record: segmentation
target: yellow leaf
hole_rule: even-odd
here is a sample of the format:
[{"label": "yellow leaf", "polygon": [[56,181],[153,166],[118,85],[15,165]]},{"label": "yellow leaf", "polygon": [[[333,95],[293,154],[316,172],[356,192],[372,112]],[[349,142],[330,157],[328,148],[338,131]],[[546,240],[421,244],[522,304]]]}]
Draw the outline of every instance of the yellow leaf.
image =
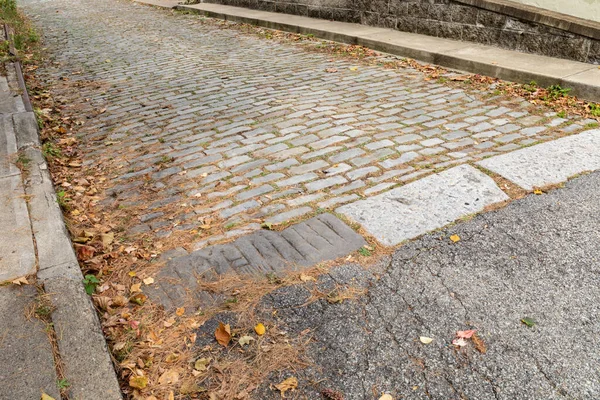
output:
[{"label": "yellow leaf", "polygon": [[179,354],[173,353],[172,353],[168,355],[165,360],[167,363],[171,363],[177,361],[179,358]]},{"label": "yellow leaf", "polygon": [[201,358],[197,360],[196,361],[194,365],[194,369],[198,371],[206,371],[207,369],[207,367],[211,360],[211,358]]},{"label": "yellow leaf", "polygon": [[169,385],[177,383],[179,380],[179,374],[177,370],[173,369],[174,370],[168,370],[163,373],[159,378],[158,381],[159,385]]},{"label": "yellow leaf", "polygon": [[430,344],[433,340],[432,338],[421,336],[420,339],[421,343],[426,344]]},{"label": "yellow leaf", "polygon": [[542,195],[543,193],[543,191],[539,189],[535,189],[533,193],[537,195]]},{"label": "yellow leaf", "polygon": [[264,335],[266,331],[266,330],[265,326],[261,323],[258,323],[254,328],[256,333],[260,336]]},{"label": "yellow leaf", "polygon": [[358,67],[357,66],[354,66],[349,68],[351,71],[357,71],[358,69]]},{"label": "yellow leaf", "polygon": [[174,392],[172,391],[170,391],[168,397],[168,399],[166,400],[174,400]]},{"label": "yellow leaf", "polygon": [[136,283],[138,284],[133,284],[130,289],[131,294],[132,293],[137,292],[141,292],[141,283]]},{"label": "yellow leaf", "polygon": [[129,380],[129,386],[136,389],[143,389],[147,386],[148,382],[148,378],[144,376],[131,376]]},{"label": "yellow leaf", "polygon": [[292,391],[296,389],[298,385],[298,379],[294,377],[290,377],[281,382],[280,384],[274,385],[281,393],[282,398],[283,398],[285,393],[288,389]]},{"label": "yellow leaf", "polygon": [[215,337],[218,343],[225,347],[227,347],[231,339],[231,335],[230,326],[229,324],[224,324],[220,321],[218,327],[215,331]]},{"label": "yellow leaf", "polygon": [[154,283],[154,279],[152,277],[148,277],[148,278],[143,279],[144,284],[146,285],[150,285]]},{"label": "yellow leaf", "polygon": [[450,240],[455,243],[461,240],[460,236],[456,234],[455,234],[451,236],[450,235]]},{"label": "yellow leaf", "polygon": [[200,228],[204,230],[208,230],[211,229],[211,225],[207,224],[203,224],[205,225],[201,225]]},{"label": "yellow leaf", "polygon": [[392,396],[389,394],[384,394],[378,399],[381,400],[393,400]]},{"label": "yellow leaf", "polygon": [[56,399],[50,396],[45,393],[42,393],[41,398],[41,400],[54,400]]},{"label": "yellow leaf", "polygon": [[252,340],[254,340],[256,339],[250,336],[242,336],[238,341],[238,342],[241,346],[249,344]]},{"label": "yellow leaf", "polygon": [[316,281],[316,278],[312,277],[314,276],[307,275],[302,273],[301,275],[300,273],[300,280],[304,281],[302,282]]},{"label": "yellow leaf", "polygon": [[181,307],[176,309],[176,315],[178,316],[182,316],[185,312],[185,308],[183,307]]},{"label": "yellow leaf", "polygon": [[136,272],[135,271],[132,271],[128,272],[128,274],[130,277],[134,277],[136,276]]}]

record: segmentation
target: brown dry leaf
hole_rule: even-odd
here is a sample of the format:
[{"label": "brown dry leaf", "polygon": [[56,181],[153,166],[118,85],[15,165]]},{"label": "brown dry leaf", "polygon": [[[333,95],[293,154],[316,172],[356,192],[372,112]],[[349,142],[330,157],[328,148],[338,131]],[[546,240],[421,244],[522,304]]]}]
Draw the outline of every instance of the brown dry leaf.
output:
[{"label": "brown dry leaf", "polygon": [[174,400],[174,392],[172,391],[170,391],[168,396],[167,400]]},{"label": "brown dry leaf", "polygon": [[177,383],[179,380],[179,372],[175,369],[171,369],[173,370],[168,370],[163,373],[159,378],[158,381],[159,385],[169,385]]},{"label": "brown dry leaf", "polygon": [[148,378],[144,376],[131,376],[129,380],[129,386],[136,389],[143,389],[147,386],[148,382]]},{"label": "brown dry leaf", "polygon": [[324,70],[326,71],[324,72],[331,73],[335,73],[339,71],[335,68],[328,68]]},{"label": "brown dry leaf", "polygon": [[137,293],[132,296],[131,296],[129,300],[130,302],[141,306],[142,305],[146,302],[147,298],[143,293]]},{"label": "brown dry leaf", "polygon": [[178,316],[182,316],[185,312],[185,308],[183,307],[181,307],[176,309],[176,315]]},{"label": "brown dry leaf", "polygon": [[110,297],[104,296],[93,296],[93,302],[102,310],[109,310],[112,301]]},{"label": "brown dry leaf", "polygon": [[114,233],[112,232],[108,232],[110,233],[105,233],[100,235],[101,241],[104,247],[105,248],[106,248],[113,243],[114,239]]},{"label": "brown dry leaf", "polygon": [[207,224],[203,224],[205,225],[201,225],[200,228],[204,230],[208,230],[211,229],[211,225]]},{"label": "brown dry leaf", "polygon": [[298,379],[294,377],[290,377],[281,382],[280,384],[274,385],[280,392],[281,393],[281,397],[284,398],[285,396],[285,392],[289,390],[292,391],[296,389],[298,385]]},{"label": "brown dry leaf", "polygon": [[220,321],[218,327],[215,331],[215,337],[218,343],[225,347],[227,347],[231,339],[231,335],[230,326],[229,324],[224,324]]},{"label": "brown dry leaf", "polygon": [[474,344],[476,350],[482,354],[485,354],[487,351],[487,347],[484,341],[476,334],[474,334],[471,338]]},{"label": "brown dry leaf", "polygon": [[131,284],[130,291],[131,293],[140,292],[141,292],[141,283],[137,283],[132,285]]},{"label": "brown dry leaf", "polygon": [[120,295],[119,295],[112,298],[112,302],[114,306],[122,307],[127,304],[127,300],[124,296]]},{"label": "brown dry leaf", "polygon": [[180,356],[179,354],[175,353],[171,353],[165,358],[165,362],[170,363],[172,363],[178,360]]},{"label": "brown dry leaf", "polygon": [[450,236],[450,240],[455,243],[461,240],[460,236],[456,234]]},{"label": "brown dry leaf", "polygon": [[183,381],[181,386],[180,389],[180,393],[184,395],[199,393],[205,390],[199,386],[195,381],[194,379],[188,379],[184,381]]},{"label": "brown dry leaf", "polygon": [[77,255],[80,260],[85,261],[90,259],[93,257],[96,250],[94,247],[90,246],[77,244],[75,242],[74,246],[76,250]]},{"label": "brown dry leaf", "polygon": [[26,277],[21,277],[16,279],[10,282],[13,284],[18,285],[25,285],[29,284],[28,279],[27,281]]}]

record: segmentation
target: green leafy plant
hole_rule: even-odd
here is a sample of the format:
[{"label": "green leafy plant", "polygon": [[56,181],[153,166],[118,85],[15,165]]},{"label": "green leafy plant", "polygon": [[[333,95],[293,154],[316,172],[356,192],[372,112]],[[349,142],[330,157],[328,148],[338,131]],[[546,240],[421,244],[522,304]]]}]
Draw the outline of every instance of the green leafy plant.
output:
[{"label": "green leafy plant", "polygon": [[55,146],[52,142],[45,142],[42,147],[42,151],[43,155],[47,158],[58,158],[62,156],[60,149]]},{"label": "green leafy plant", "polygon": [[559,118],[563,118],[563,119],[567,117],[567,112],[563,110],[559,112],[558,111],[557,115]]},{"label": "green leafy plant", "polygon": [[57,197],[57,202],[61,208],[66,209],[68,206],[68,199],[66,196],[66,192],[61,190],[56,193]]},{"label": "green leafy plant", "polygon": [[95,291],[96,287],[100,284],[100,281],[93,275],[89,274],[84,277],[83,281],[86,293],[91,296]]},{"label": "green leafy plant", "polygon": [[589,103],[590,111],[591,115],[595,117],[600,117],[600,104],[594,103]]},{"label": "green leafy plant", "polygon": [[59,390],[63,390],[69,388],[71,385],[66,378],[62,378],[64,379],[60,379],[57,381],[57,385],[59,389]]},{"label": "green leafy plant", "polygon": [[371,256],[372,254],[372,252],[368,249],[364,247],[361,247],[358,251],[359,254],[363,256]]},{"label": "green leafy plant", "polygon": [[545,97],[545,100],[554,100],[567,96],[568,94],[572,89],[570,88],[562,88],[560,85],[556,84],[558,85],[553,85],[547,88],[548,93]]}]

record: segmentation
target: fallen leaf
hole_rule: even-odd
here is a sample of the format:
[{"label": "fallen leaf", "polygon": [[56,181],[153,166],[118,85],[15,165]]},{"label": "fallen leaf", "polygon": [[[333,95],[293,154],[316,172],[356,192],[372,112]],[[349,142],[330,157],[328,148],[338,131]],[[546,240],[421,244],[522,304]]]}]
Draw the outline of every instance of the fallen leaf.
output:
[{"label": "fallen leaf", "polygon": [[231,339],[231,335],[230,326],[229,324],[224,324],[220,321],[218,327],[215,331],[215,337],[218,343],[225,347],[227,347]]},{"label": "fallen leaf", "polygon": [[182,316],[185,312],[185,308],[183,307],[181,307],[176,309],[176,315],[178,316]]},{"label": "fallen leaf", "polygon": [[179,374],[177,370],[175,369],[171,369],[173,370],[169,370],[165,371],[159,378],[158,381],[159,385],[169,385],[177,383],[179,380]]},{"label": "fallen leaf", "polygon": [[11,282],[12,284],[19,285],[19,286],[24,284],[25,285],[29,284],[28,279],[27,281],[26,277],[21,277],[16,279]]},{"label": "fallen leaf", "polygon": [[264,335],[266,331],[266,330],[265,326],[261,323],[258,323],[254,328],[256,333],[260,336]]},{"label": "fallen leaf", "polygon": [[452,341],[452,344],[459,347],[463,347],[467,345],[467,341],[465,339],[461,338],[457,338]]},{"label": "fallen leaf", "polygon": [[101,241],[103,245],[105,248],[112,244],[114,240],[114,233],[112,232],[108,233],[105,233],[100,235]]},{"label": "fallen leaf", "polygon": [[354,67],[349,67],[349,70],[353,71],[357,71],[358,69],[358,67],[356,66],[352,66]]},{"label": "fallen leaf", "polygon": [[467,339],[471,338],[476,331],[477,330],[466,330],[464,331],[457,331],[456,336],[458,338],[462,338]]},{"label": "fallen leaf", "polygon": [[201,225],[200,228],[204,230],[208,230],[211,229],[211,225],[207,224],[203,224],[205,225]]},{"label": "fallen leaf", "polygon": [[56,399],[50,396],[45,393],[42,393],[41,398],[41,400],[54,400]]},{"label": "fallen leaf", "polygon": [[204,389],[197,384],[194,379],[188,379],[184,381],[183,382],[180,388],[179,392],[184,395],[193,394],[205,391],[205,389]]},{"label": "fallen leaf", "polygon": [[85,245],[75,244],[74,245],[78,258],[83,261],[89,260],[93,257],[96,250],[94,247]]},{"label": "fallen leaf", "polygon": [[460,236],[456,234],[455,234],[451,236],[450,235],[450,240],[455,243],[461,240]]},{"label": "fallen leaf", "polygon": [[393,397],[389,394],[384,394],[378,399],[381,400],[393,400]]},{"label": "fallen leaf", "polygon": [[256,339],[250,336],[242,336],[238,341],[238,342],[241,346],[246,345],[247,345],[252,341]]},{"label": "fallen leaf", "polygon": [[132,303],[136,304],[141,306],[142,305],[146,302],[147,298],[144,294],[140,292],[141,293],[137,293],[130,297],[129,301]]},{"label": "fallen leaf", "polygon": [[144,284],[146,285],[150,285],[154,283],[154,279],[152,277],[148,277],[148,278],[143,279]]},{"label": "fallen leaf", "polygon": [[426,344],[430,344],[433,340],[433,338],[421,336],[420,339],[421,343]]},{"label": "fallen leaf", "polygon": [[273,224],[269,222],[265,222],[261,224],[261,228],[271,230],[273,229]]},{"label": "fallen leaf", "polygon": [[167,399],[168,400],[174,400],[174,392],[172,391],[170,391],[168,396]]},{"label": "fallen leaf", "polygon": [[316,281],[316,278],[312,276],[308,275],[302,273],[301,275],[300,273],[300,280],[304,281],[302,282]]},{"label": "fallen leaf", "polygon": [[194,369],[198,371],[206,371],[207,369],[207,367],[211,360],[211,358],[201,358],[197,360],[196,361],[194,365]]},{"label": "fallen leaf", "polygon": [[328,68],[324,70],[326,71],[324,72],[331,73],[335,73],[339,71],[335,68]]},{"label": "fallen leaf", "polygon": [[535,189],[533,193],[537,195],[542,195],[543,193],[543,191],[539,189]]},{"label": "fallen leaf", "polygon": [[275,386],[280,392],[283,399],[285,395],[285,392],[289,390],[292,391],[296,389],[298,385],[298,381],[296,377],[291,377],[286,379],[279,384],[273,386]]},{"label": "fallen leaf", "polygon": [[536,323],[535,320],[529,317],[524,317],[526,318],[521,319],[521,322],[526,325],[526,326],[531,327],[535,326]]},{"label": "fallen leaf", "polygon": [[148,382],[148,378],[144,376],[131,376],[129,380],[129,386],[136,389],[143,389],[147,386]]},{"label": "fallen leaf", "polygon": [[131,284],[130,291],[132,293],[137,292],[141,292],[141,283],[137,283],[132,285]]},{"label": "fallen leaf", "polygon": [[133,277],[135,277],[137,275],[136,271],[129,271],[128,274],[128,276]]},{"label": "fallen leaf", "polygon": [[482,354],[485,354],[487,351],[487,346],[486,346],[484,341],[476,334],[472,335],[472,340],[476,350]]},{"label": "fallen leaf", "polygon": [[167,363],[171,363],[176,361],[179,359],[180,355],[176,353],[170,353],[165,359],[165,360]]}]

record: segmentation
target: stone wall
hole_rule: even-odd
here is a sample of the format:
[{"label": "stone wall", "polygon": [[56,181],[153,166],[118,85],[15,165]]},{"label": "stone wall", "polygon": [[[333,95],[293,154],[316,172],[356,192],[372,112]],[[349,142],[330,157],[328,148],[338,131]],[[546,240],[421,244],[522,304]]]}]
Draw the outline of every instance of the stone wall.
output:
[{"label": "stone wall", "polygon": [[203,0],[209,2],[312,17],[395,29],[403,31],[491,45],[514,50],[591,63],[600,64],[600,30],[587,26],[583,30],[594,34],[588,35],[576,33],[482,8],[455,0]]}]

